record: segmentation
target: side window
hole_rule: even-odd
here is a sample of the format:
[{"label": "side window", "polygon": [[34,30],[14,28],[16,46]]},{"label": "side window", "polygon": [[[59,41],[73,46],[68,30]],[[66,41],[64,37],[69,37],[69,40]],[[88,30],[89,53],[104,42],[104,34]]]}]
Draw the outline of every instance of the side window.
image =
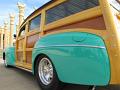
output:
[{"label": "side window", "polygon": [[41,15],[38,15],[38,16],[34,18],[30,21],[29,30],[29,31],[38,30],[40,29]]},{"label": "side window", "polygon": [[66,17],[74,14],[88,9],[95,7],[99,5],[99,1],[97,0],[67,0],[67,1],[52,8],[48,10],[47,9],[46,16],[46,24],[49,24],[50,23],[58,20]]},{"label": "side window", "polygon": [[20,31],[18,36],[21,37],[19,36],[24,36],[25,34],[25,26],[23,26],[20,30]]}]

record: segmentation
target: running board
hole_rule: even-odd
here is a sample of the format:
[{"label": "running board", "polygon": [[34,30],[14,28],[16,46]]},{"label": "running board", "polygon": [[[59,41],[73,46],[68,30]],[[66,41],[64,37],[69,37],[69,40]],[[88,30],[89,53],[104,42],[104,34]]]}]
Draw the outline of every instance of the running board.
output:
[{"label": "running board", "polygon": [[15,66],[16,68],[27,71],[28,72],[32,73],[32,70],[27,69],[19,66]]}]

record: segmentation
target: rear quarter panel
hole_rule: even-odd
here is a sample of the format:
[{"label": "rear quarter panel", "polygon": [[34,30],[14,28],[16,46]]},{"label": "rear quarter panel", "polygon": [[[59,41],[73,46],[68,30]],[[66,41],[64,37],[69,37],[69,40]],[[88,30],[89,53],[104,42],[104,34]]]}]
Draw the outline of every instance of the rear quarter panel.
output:
[{"label": "rear quarter panel", "polygon": [[105,47],[104,40],[103,42],[102,38],[96,35],[88,33],[74,32],[70,32],[66,33],[62,33],[50,35],[46,36],[39,40],[38,41],[35,46],[32,55],[33,71],[34,73],[34,66],[35,58],[40,54],[44,54],[48,56],[50,58],[54,65],[59,78],[62,82],[77,84],[88,85],[105,85],[109,84],[110,76],[110,66],[109,59],[106,48]]}]

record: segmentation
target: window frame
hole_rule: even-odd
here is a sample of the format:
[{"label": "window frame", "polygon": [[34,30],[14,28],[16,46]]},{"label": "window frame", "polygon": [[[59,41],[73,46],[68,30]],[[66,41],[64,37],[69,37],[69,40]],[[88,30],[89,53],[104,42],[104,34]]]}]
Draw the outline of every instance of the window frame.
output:
[{"label": "window frame", "polygon": [[79,13],[81,13],[85,11],[90,11],[92,9],[100,6],[100,3],[99,0],[98,0],[99,4],[99,5],[88,9],[82,11],[74,14],[72,14],[63,18],[57,20],[49,23],[46,23],[47,19],[46,21],[47,18],[46,17],[47,13],[46,13],[48,10],[53,8],[59,5],[68,1],[69,0],[60,0],[62,1],[58,1],[51,5],[45,8],[45,26],[46,26],[55,22],[57,22],[61,21],[61,20],[75,15]]},{"label": "window frame", "polygon": [[[23,24],[19,30],[18,37],[18,38],[21,37],[25,37],[26,33],[26,24]],[[21,33],[21,28],[22,30],[24,26],[25,28],[24,32],[25,30],[24,34],[25,33],[24,35],[20,35]]]},{"label": "window frame", "polygon": [[[41,32],[41,29],[40,31],[42,20],[41,22],[42,14],[43,13],[38,13],[40,14],[37,14],[31,18],[28,22],[28,32],[32,32],[39,31]],[[37,17],[40,16],[40,18],[39,29],[35,28],[35,29],[30,30],[30,25],[32,24],[30,24],[32,20],[33,20]]]},{"label": "window frame", "polygon": [[[90,18],[96,17],[102,15],[101,6],[100,0],[98,0],[100,4],[97,6],[86,10],[72,15],[59,20],[48,24],[46,26],[45,22],[44,23],[44,30],[43,31],[45,32],[55,28],[60,27],[66,25],[70,25],[68,24],[75,23],[81,21],[86,20]],[[54,4],[48,5],[48,6],[44,8],[45,15],[46,15],[46,11],[49,9],[54,7],[60,4],[65,2],[67,0],[61,0],[59,1],[60,0],[56,1],[55,0]],[[45,20],[43,20],[46,21],[46,17],[44,17]],[[76,19],[76,18],[73,17],[80,17]],[[89,16],[87,15],[89,12]]]}]

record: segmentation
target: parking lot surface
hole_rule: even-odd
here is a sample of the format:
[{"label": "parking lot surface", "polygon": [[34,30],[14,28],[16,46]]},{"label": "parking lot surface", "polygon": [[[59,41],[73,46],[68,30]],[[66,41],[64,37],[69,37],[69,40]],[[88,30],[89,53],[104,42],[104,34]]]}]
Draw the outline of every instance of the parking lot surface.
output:
[{"label": "parking lot surface", "polygon": [[[0,90],[41,90],[36,81],[34,76],[30,73],[16,68],[5,68],[2,60],[0,60]],[[88,90],[88,87],[86,86],[75,85],[67,84],[69,85],[64,85],[66,86],[62,89],[65,90]],[[96,90],[120,90],[120,85],[115,85],[117,86],[111,86],[101,87],[97,87]]]}]

